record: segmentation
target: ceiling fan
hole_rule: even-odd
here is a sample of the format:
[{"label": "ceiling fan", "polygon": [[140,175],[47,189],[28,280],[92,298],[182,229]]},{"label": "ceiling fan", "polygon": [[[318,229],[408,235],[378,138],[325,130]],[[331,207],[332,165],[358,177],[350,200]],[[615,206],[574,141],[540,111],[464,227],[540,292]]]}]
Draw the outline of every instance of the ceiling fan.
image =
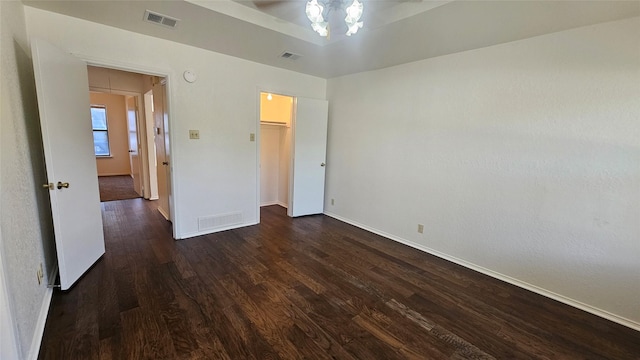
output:
[{"label": "ceiling fan", "polygon": [[[309,0],[233,0],[239,3],[270,15],[287,22],[293,23],[303,27],[309,28],[314,25],[310,20],[305,12],[306,6]],[[359,0],[364,6],[363,18],[367,23],[367,28],[376,28],[384,24],[385,17],[384,13],[392,7],[406,3],[420,3],[425,0],[395,0],[379,1]],[[324,21],[331,24],[331,34],[352,34],[356,32],[357,28],[350,30],[348,25],[344,22],[345,10],[354,0],[319,0],[317,1],[333,9],[340,9],[340,11],[325,11]],[[318,26],[316,23],[314,30],[324,37],[329,33],[322,34],[322,30],[318,31]]]}]

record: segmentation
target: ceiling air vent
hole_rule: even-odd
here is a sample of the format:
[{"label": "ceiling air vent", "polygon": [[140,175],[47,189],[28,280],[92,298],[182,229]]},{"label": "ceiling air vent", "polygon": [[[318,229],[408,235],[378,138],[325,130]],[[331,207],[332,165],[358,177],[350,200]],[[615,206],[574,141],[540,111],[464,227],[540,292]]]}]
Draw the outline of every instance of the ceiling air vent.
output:
[{"label": "ceiling air vent", "polygon": [[285,52],[280,55],[281,58],[292,60],[296,60],[299,59],[302,55],[297,54],[289,52]]},{"label": "ceiling air vent", "polygon": [[168,16],[146,10],[144,16],[145,21],[160,25],[171,28],[175,28],[179,20]]}]

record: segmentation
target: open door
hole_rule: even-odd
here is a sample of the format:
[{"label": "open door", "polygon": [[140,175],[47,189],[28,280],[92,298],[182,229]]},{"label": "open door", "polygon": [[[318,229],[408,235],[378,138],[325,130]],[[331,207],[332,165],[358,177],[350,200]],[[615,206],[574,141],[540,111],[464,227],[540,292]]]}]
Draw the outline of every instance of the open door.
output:
[{"label": "open door", "polygon": [[49,183],[45,185],[50,194],[59,271],[62,291],[69,289],[105,252],[104,239],[97,178],[97,172],[91,123],[89,93],[86,63],[62,51],[51,44],[40,39],[32,39],[32,52],[47,174]]},{"label": "open door", "polygon": [[133,178],[134,190],[138,195],[143,196],[141,169],[140,148],[141,146],[137,130],[138,128],[138,115],[137,111],[136,98],[132,96],[126,96],[127,121],[129,152],[130,167],[131,177]]},{"label": "open door", "polygon": [[154,109],[153,113],[155,133],[154,139],[156,152],[158,197],[158,211],[169,221],[171,221],[170,205],[171,187],[170,179],[171,169],[171,164],[169,136],[168,118],[166,96],[166,84],[164,79],[157,79],[152,88]]},{"label": "open door", "polygon": [[153,90],[150,90],[144,94],[145,127],[146,135],[147,159],[146,163],[148,164],[149,187],[148,192],[149,200],[158,200],[157,163],[155,141],[155,133],[156,133],[154,124],[153,103]]},{"label": "open door", "polygon": [[328,102],[324,100],[302,98],[297,97],[294,106],[295,112],[293,124],[293,144],[290,195],[290,204],[287,214],[293,217],[323,213],[324,207],[325,168],[326,154],[328,110]]}]

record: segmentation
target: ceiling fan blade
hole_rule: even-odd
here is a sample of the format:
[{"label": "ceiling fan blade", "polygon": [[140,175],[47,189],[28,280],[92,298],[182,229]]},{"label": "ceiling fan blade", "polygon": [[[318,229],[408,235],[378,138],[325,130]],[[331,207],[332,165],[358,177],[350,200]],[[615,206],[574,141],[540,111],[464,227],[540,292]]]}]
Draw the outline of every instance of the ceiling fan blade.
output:
[{"label": "ceiling fan blade", "polygon": [[259,9],[263,9],[276,6],[281,6],[287,3],[293,2],[290,0],[255,0],[253,1],[252,1],[255,7]]}]

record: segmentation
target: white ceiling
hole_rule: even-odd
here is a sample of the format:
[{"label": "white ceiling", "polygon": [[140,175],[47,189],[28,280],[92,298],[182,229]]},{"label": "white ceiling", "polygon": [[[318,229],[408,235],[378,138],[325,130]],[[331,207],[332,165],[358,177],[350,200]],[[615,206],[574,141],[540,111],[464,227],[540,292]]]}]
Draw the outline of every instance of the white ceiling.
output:
[{"label": "white ceiling", "polygon": [[[588,25],[631,17],[640,16],[640,1],[591,0],[489,1],[450,1],[412,0],[380,1],[364,0],[365,12],[363,16],[365,27],[352,37],[333,33],[328,41],[307,27],[304,11],[305,0],[263,1],[235,0],[106,1],[98,0],[68,1],[22,1],[26,5],[140,33],[186,44],[265,64],[326,78],[387,67],[414,61],[493,45]],[[145,9],[181,20],[174,30],[143,21]],[[281,59],[280,55],[286,51],[301,55],[298,60]]]}]

